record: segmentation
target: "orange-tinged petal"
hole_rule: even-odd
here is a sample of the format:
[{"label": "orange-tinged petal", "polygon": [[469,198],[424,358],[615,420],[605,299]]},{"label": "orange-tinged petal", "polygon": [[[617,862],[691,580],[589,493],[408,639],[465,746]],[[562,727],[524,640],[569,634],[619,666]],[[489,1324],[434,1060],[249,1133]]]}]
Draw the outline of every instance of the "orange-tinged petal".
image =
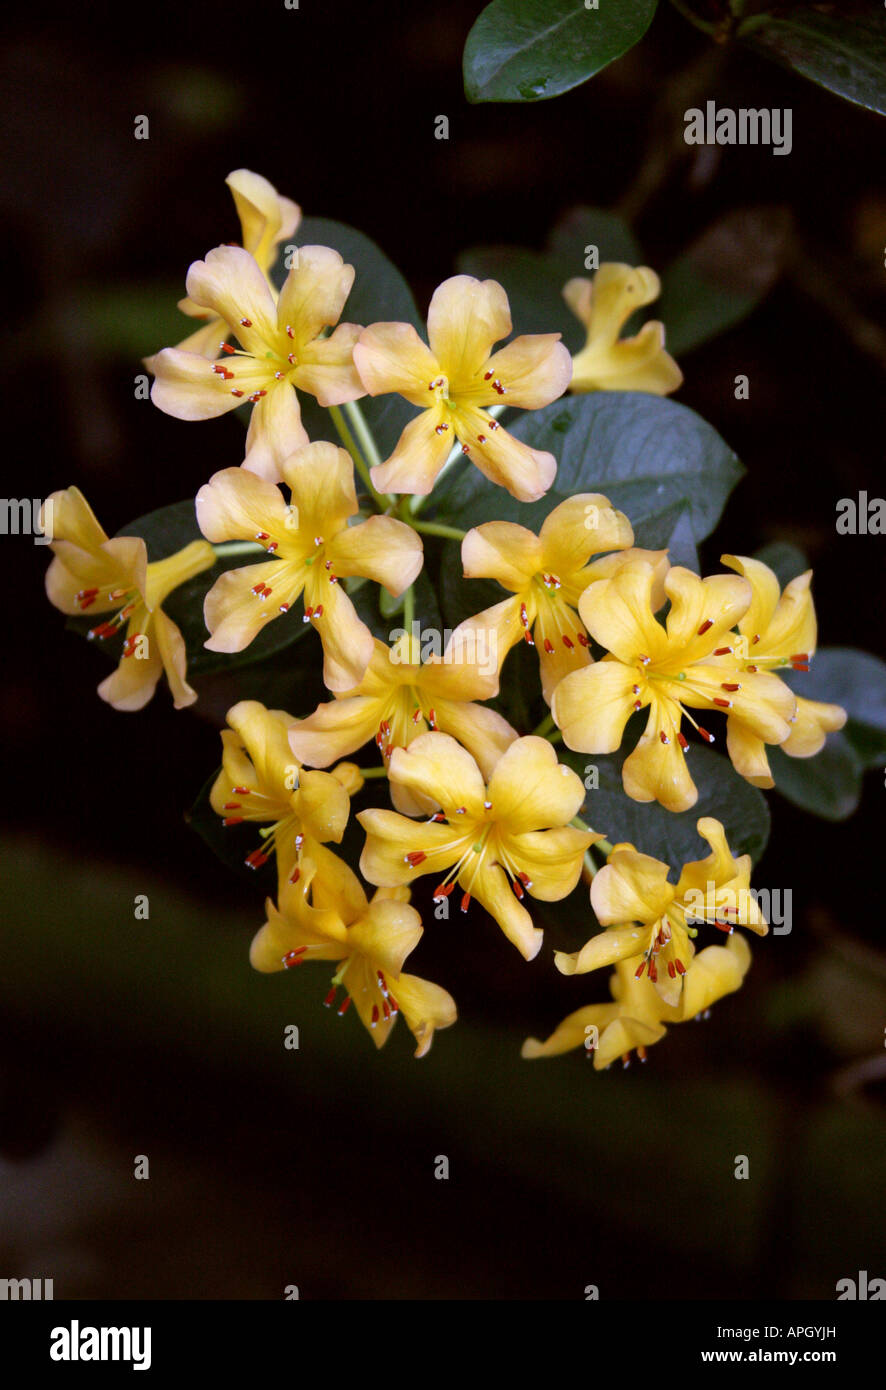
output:
[{"label": "orange-tinged petal", "polygon": [[512,325],[507,296],[502,286],[493,280],[479,281],[467,275],[458,275],[443,282],[435,291],[429,308],[427,324],[430,347],[444,375],[449,378],[451,395],[457,395],[459,385],[469,386],[487,362],[494,344],[510,334]]},{"label": "orange-tinged petal", "polygon": [[675,886],[668,882],[668,866],[652,857],[634,850],[616,849],[610,856],[608,862],[595,876],[591,886],[591,902],[598,920],[603,925],[638,922],[650,925],[664,915],[675,896]]},{"label": "orange-tinged petal", "polygon": [[494,483],[504,487],[517,499],[526,502],[536,501],[548,491],[556,474],[557,462],[552,454],[531,448],[517,439],[476,407],[459,405],[454,415],[456,432],[464,450],[484,476]]},{"label": "orange-tinged petal", "polygon": [[[214,418],[233,410],[243,403],[241,396],[234,396],[229,385],[213,372],[213,364],[197,353],[166,347],[151,359],[155,379],[151,391],[151,399],[158,408],[176,418],[190,421]],[[253,385],[252,390],[264,384],[263,380]]]},{"label": "orange-tinged petal", "polygon": [[516,897],[506,874],[500,866],[483,861],[477,871],[469,864],[459,875],[459,882],[485,909],[495,920],[505,935],[527,961],[533,960],[541,948],[543,937],[543,930],[535,927],[530,914]]},{"label": "orange-tinged petal", "polygon": [[582,752],[607,753],[616,751],[621,743],[625,726],[634,708],[636,673],[619,662],[602,661],[568,675],[558,684],[553,694],[551,708],[554,719],[561,731],[567,747]]},{"label": "orange-tinged petal", "polygon": [[[396,886],[406,884],[425,874],[443,873],[458,860],[466,846],[454,838],[453,827],[437,823],[417,822],[397,812],[371,808],[357,814],[357,819],[366,831],[366,842],[360,860],[360,872],[367,881],[382,886]],[[416,865],[408,862],[406,855],[424,852],[425,860]]]},{"label": "orange-tinged petal", "polygon": [[406,426],[392,455],[384,462],[371,468],[372,483],[379,491],[425,495],[430,492],[454,442],[451,424],[446,417],[447,413],[442,406],[438,405],[424,411]]},{"label": "orange-tinged petal", "polygon": [[190,267],[186,281],[187,293],[194,302],[211,310],[231,327],[247,352],[261,357],[276,337],[276,314],[273,295],[264,273],[249,252],[240,247],[220,246],[207,253],[205,261],[196,261]]},{"label": "orange-tinged petal", "polygon": [[195,505],[198,525],[208,540],[217,543],[229,540],[255,540],[258,535],[265,534],[277,538],[289,534],[287,525],[290,515],[282,494],[275,484],[241,468],[229,468],[216,473],[198,492]]},{"label": "orange-tinged petal", "polygon": [[539,538],[526,528],[509,522],[493,521],[469,530],[462,541],[461,554],[465,578],[492,578],[514,593],[519,593],[531,583],[533,576],[543,568],[544,562]]},{"label": "orange-tinged petal", "polygon": [[791,733],[781,746],[783,751],[793,757],[809,757],[819,752],[825,742],[827,732],[842,729],[847,720],[847,711],[838,705],[808,700],[802,697],[797,697],[796,715],[791,725]]},{"label": "orange-tinged petal", "polygon": [[622,662],[633,664],[642,656],[647,656],[654,663],[666,654],[669,646],[668,633],[654,618],[653,593],[656,577],[655,567],[647,561],[634,560],[622,565],[613,577],[594,583],[583,593],[579,602],[579,611],[587,629],[598,642]]},{"label": "orange-tinged petal", "polygon": [[473,756],[449,735],[437,731],[421,735],[411,743],[408,749],[396,748],[392,754],[389,773],[391,781],[400,783],[415,795],[424,796],[453,814],[463,806],[468,819],[481,818],[486,794],[484,779]]},{"label": "orange-tinged petal", "polygon": [[413,528],[400,520],[387,516],[373,516],[364,522],[340,531],[327,547],[334,573],[339,576],[360,575],[381,584],[393,595],[399,595],[414,582],[422,568],[424,556],[421,538]]},{"label": "orange-tinged petal", "polygon": [[[520,335],[490,357],[484,368],[483,377],[490,376],[500,383],[506,393],[501,398],[507,405],[527,409],[534,409],[546,406],[562,395],[568,386],[572,375],[572,361],[568,350],[561,342],[559,333]],[[485,392],[483,404],[494,404],[498,398],[498,392]]]},{"label": "orange-tinged petal", "polygon": [[513,742],[496,766],[488,784],[488,800],[492,802],[494,818],[499,826],[506,827],[509,834],[514,834],[565,825],[576,815],[584,800],[584,786],[580,778],[567,766],[558,762],[556,751],[546,739],[530,735]]},{"label": "orange-tinged petal", "polygon": [[592,556],[615,550],[623,550],[633,545],[633,530],[625,514],[612,507],[608,499],[601,494],[583,493],[574,496],[561,503],[548,514],[541,528],[539,539],[542,552],[544,569],[557,575],[561,582],[578,581],[580,572]]},{"label": "orange-tinged petal", "polygon": [[210,636],[204,645],[210,650],[230,653],[243,650],[266,624],[281,616],[281,608],[294,603],[301,593],[304,583],[304,569],[300,565],[281,561],[267,561],[227,571],[221,575],[206,595],[204,603],[204,620]]},{"label": "orange-tinged petal", "polygon": [[620,960],[637,956],[644,950],[649,938],[649,928],[637,926],[605,930],[590,938],[580,951],[575,953],[555,952],[555,965],[563,975],[584,974],[599,968],[609,966]]},{"label": "orange-tinged petal", "polygon": [[277,306],[276,323],[295,345],[296,355],[303,346],[318,337],[323,329],[337,324],[355,279],[354,267],[345,263],[337,250],[321,246],[302,246],[281,290]]},{"label": "orange-tinged petal", "polygon": [[230,172],[225,181],[232,193],[241,226],[241,238],[244,248],[253,255],[260,268],[266,272],[272,264],[277,243],[293,235],[301,218],[300,208],[291,200],[280,195],[269,181],[252,171],[242,168]]},{"label": "orange-tinged petal", "polygon": [[689,771],[686,758],[677,739],[677,724],[671,703],[655,699],[650,706],[650,715],[646,729],[634,749],[623,765],[623,786],[629,797],[642,802],[657,800],[670,811],[688,810],[697,801],[698,793]]},{"label": "orange-tinged petal", "polygon": [[301,448],[308,443],[308,436],[301,419],[300,408],[295,390],[289,383],[284,381],[273,385],[254,405],[247,432],[243,468],[273,482],[278,481],[282,476],[286,461],[293,451]]},{"label": "orange-tinged petal", "polygon": [[372,396],[394,392],[398,393],[415,405],[427,409],[434,397],[432,385],[441,375],[440,365],[412,325],[398,322],[375,323],[363,330],[353,352],[353,358],[365,391]]},{"label": "orange-tinged petal", "polygon": [[[350,814],[350,801],[347,791],[337,778],[328,773],[303,769],[299,775],[298,798],[298,814],[306,832],[319,841],[331,840],[337,843],[341,841]],[[287,741],[287,751],[291,754]]]},{"label": "orange-tinged petal", "polygon": [[126,537],[107,541],[96,550],[87,551],[70,542],[56,538],[51,545],[55,557],[47,570],[45,583],[48,598],[60,611],[79,616],[85,611],[78,597],[82,590],[93,588],[101,591],[88,606],[89,614],[98,614],[120,608],[120,602],[109,598],[107,591],[135,589],[144,593],[147,571],[145,542],[139,537]]},{"label": "orange-tinged petal", "polygon": [[327,337],[318,338],[301,348],[298,355],[298,365],[292,377],[294,385],[316,397],[320,405],[326,407],[344,404],[362,397],[365,391],[353,361],[353,352],[362,330],[358,324],[342,323]]}]

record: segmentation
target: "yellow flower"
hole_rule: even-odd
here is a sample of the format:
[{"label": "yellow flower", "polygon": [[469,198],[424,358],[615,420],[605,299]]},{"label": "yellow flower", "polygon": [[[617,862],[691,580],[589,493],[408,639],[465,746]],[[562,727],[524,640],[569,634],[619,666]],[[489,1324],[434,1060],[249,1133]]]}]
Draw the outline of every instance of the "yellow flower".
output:
[{"label": "yellow flower", "polygon": [[223,767],[211,790],[211,805],[227,826],[250,822],[269,827],[262,832],[263,845],[247,856],[246,863],[257,870],[275,853],[280,885],[298,881],[302,854],[309,858],[317,842],[342,840],[350,810],[349,793],[336,774],[303,770],[292,754],[287,737],[294,720],[287,712],[267,709],[257,701],[240,701],[227,712],[228,729],[222,731]]},{"label": "yellow flower", "polygon": [[[378,640],[363,680],[354,689],[338,694],[333,702],[320,705],[310,716],[297,722],[290,731],[290,745],[298,758],[313,766],[327,766],[374,739],[386,762],[396,747],[404,748],[430,729],[454,735],[472,754],[487,777],[502,754],[519,735],[499,713],[475,702],[496,695],[499,681],[494,670],[485,674],[476,664],[434,658],[422,663],[419,639],[413,634],[403,634],[391,648]],[[408,815],[431,809],[424,798],[416,799],[405,785],[395,782],[390,785],[394,805]]]},{"label": "yellow flower", "polygon": [[602,836],[568,826],[584,799],[584,786],[574,772],[557,762],[556,754],[548,741],[531,735],[514,741],[498,761],[487,785],[474,758],[449,735],[432,731],[416,739],[407,750],[395,749],[390,762],[390,779],[443,809],[430,822],[418,823],[390,810],[370,809],[357,815],[368,836],[359,867],[368,881],[392,888],[429,873],[448,872],[435,891],[435,900],[448,896],[457,883],[462,887],[461,910],[466,912],[473,895],[528,960],[540,950],[543,932],[536,928],[521,901],[526,893],[542,901],[557,901],[569,895],[579,879],[585,850]]},{"label": "yellow flower", "polygon": [[196,541],[163,560],[148,564],[145,541],[135,536],[109,539],[80,491],[75,486],[50,496],[54,539],[51,545],[55,557],[45,577],[48,599],[63,612],[75,616],[86,612],[115,615],[91,630],[88,636],[102,641],[126,631],[123,652],[117,669],[98,686],[98,694],[116,709],[132,712],[148,704],[164,671],[177,709],[193,703],[198,696],[186,680],[186,648],[178,626],[163,613],[161,604],[172,591],[215,563],[213,548],[204,541]]},{"label": "yellow flower", "polygon": [[417,1041],[416,1058],[427,1054],[436,1029],[448,1027],[456,1021],[456,1006],[448,992],[433,983],[402,972],[404,962],[423,934],[420,915],[408,904],[409,889],[379,889],[370,902],[349,866],[321,846],[315,846],[298,882],[281,895],[279,910],[268,900],[268,920],[255,937],[251,949],[251,962],[258,971],[269,972],[291,969],[308,961],[324,960],[339,963],[324,1003],[332,1008],[340,985],[346,990],[337,1011],[342,1016],[352,1003],[377,1047],[384,1045],[400,1013]]},{"label": "yellow flower", "polygon": [[219,416],[249,402],[254,405],[246,440],[244,467],[272,481],[279,481],[287,455],[309,441],[301,420],[296,387],[314,395],[323,406],[340,405],[364,394],[351,357],[360,330],[358,325],[342,323],[327,337],[323,331],[337,324],[354,280],[354,271],[335,250],[318,246],[302,246],[277,299],[253,256],[240,247],[220,246],[190,267],[187,279],[188,294],[196,303],[209,309],[230,325],[242,346],[239,350],[225,342],[215,363],[196,353],[173,348],[163,349],[152,361],[155,378],[151,399],[163,411],[182,420],[201,420]]},{"label": "yellow flower", "polygon": [[347,522],[358,510],[351,459],[344,449],[320,441],[288,455],[283,465],[284,480],[292,492],[289,505],[277,485],[238,467],[220,471],[196,495],[197,520],[205,536],[216,542],[243,539],[260,543],[272,558],[223,573],[206,597],[204,616],[211,635],[205,646],[215,651],[232,652],[243,650],[267,623],[286,613],[304,591],[306,616],[320,633],[325,653],[324,680],[331,691],[351,690],[362,678],[373,652],[373,635],[361,620],[339,580],[355,574],[373,579],[397,595],[412,583],[422,567],[423,555],[420,536],[404,523],[388,516],[376,516],[350,527]]},{"label": "yellow flower", "polygon": [[[231,191],[240,222],[243,248],[252,255],[266,277],[275,261],[278,244],[293,235],[301,219],[301,210],[294,202],[278,194],[275,188],[263,177],[247,169],[238,169],[229,174],[225,181]],[[192,318],[204,321],[204,325],[176,346],[179,350],[197,353],[206,358],[215,358],[228,331],[228,325],[210,310],[187,297],[178,302],[178,310]],[[145,360],[149,370],[154,371],[156,356]]]},{"label": "yellow flower", "polygon": [[[789,582],[782,594],[775,574],[764,563],[747,557],[723,555],[722,562],[743,576],[752,586],[751,604],[738,624],[739,636],[733,643],[734,657],[744,674],[789,667],[796,671],[807,671],[817,642],[817,625],[810,587],[813,572],[809,570]],[[826,739],[826,733],[843,727],[848,716],[841,706],[796,697],[796,712],[789,720],[791,732],[780,748],[792,757],[809,757],[819,752]],[[763,741],[751,730],[731,716],[727,720],[727,748],[735,766],[753,785],[768,788],[774,785]]]},{"label": "yellow flower", "polygon": [[646,1048],[665,1036],[665,1023],[680,1023],[705,1013],[716,1001],[739,988],[750,964],[751,952],[744,937],[732,936],[724,946],[712,945],[702,950],[694,960],[691,976],[687,976],[679,1005],[673,1008],[664,1002],[648,978],[637,974],[639,958],[627,958],[618,962],[609,983],[614,1003],[588,1005],[567,1016],[544,1043],[531,1037],[523,1043],[522,1056],[528,1059],[555,1056],[578,1047],[585,1047],[587,1057],[593,1055],[595,1070],[605,1069],[618,1057],[628,1066],[631,1051],[635,1049],[641,1061],[646,1061]]},{"label": "yellow flower", "polygon": [[507,295],[498,282],[460,275],[443,282],[432,296],[427,323],[430,348],[424,344],[411,324],[380,322],[362,331],[353,357],[366,391],[373,396],[396,391],[423,411],[405,429],[390,459],[372,469],[373,484],[382,492],[429,494],[455,440],[486,477],[523,501],[537,500],[551,485],[557,468],[553,455],[533,450],[510,435],[487,410],[498,404],[533,409],[549,404],[566,390],[572,372],[570,357],[558,334],[522,335],[494,354],[493,345],[510,334],[512,325]]},{"label": "yellow flower", "polygon": [[592,937],[577,954],[555,953],[555,963],[564,975],[581,974],[629,958],[639,957],[636,976],[646,974],[665,1003],[675,1008],[700,956],[693,959],[699,920],[731,935],[736,925],[743,925],[764,936],[769,928],[750,890],[751,856],[734,857],[729,848],[722,823],[706,816],[697,822],[698,833],[710,843],[711,855],[685,865],[676,886],[668,881],[668,866],[626,844],[617,845],[591,883],[591,904],[605,930]]},{"label": "yellow flower", "polygon": [[678,365],[664,349],[664,325],[657,321],[647,322],[635,336],[620,340],[619,335],[627,320],[636,309],[654,301],[660,294],[660,281],[655,272],[646,267],[633,268],[627,264],[603,263],[592,279],[576,278],[569,281],[563,291],[567,304],[589,331],[586,346],[573,358],[573,375],[569,390],[578,393],[600,390],[634,390],[666,395],[681,386],[683,377]]},{"label": "yellow flower", "polygon": [[567,673],[591,664],[587,633],[576,611],[581,593],[599,579],[609,577],[628,559],[645,558],[666,570],[666,552],[632,551],[633,533],[628,518],[600,494],[579,494],[556,506],[545,520],[538,536],[526,528],[509,522],[489,522],[469,531],[461,544],[465,578],[493,578],[515,595],[465,621],[453,633],[452,650],[478,645],[481,639],[493,645],[499,669],[510,649],[522,639],[538,648],[544,697],[549,704],[557,684]]},{"label": "yellow flower", "polygon": [[716,659],[732,652],[732,627],[743,617],[751,601],[751,584],[737,576],[720,574],[704,579],[681,567],[670,568],[663,585],[671,606],[664,626],[655,619],[655,570],[646,560],[624,564],[612,578],[598,581],[581,596],[579,610],[590,635],[609,651],[605,659],[565,677],[554,693],[551,711],[568,747],[585,752],[608,753],[619,748],[626,722],[634,711],[650,708],[645,731],[623,766],[623,785],[628,795],[639,802],[657,800],[671,811],[682,811],[694,805],[698,794],[684,757],[689,745],[679,726],[684,715],[708,743],[714,736],[697,724],[686,709],[726,710],[764,742],[781,744],[789,735],[797,701],[779,678],[767,672],[741,673]]}]

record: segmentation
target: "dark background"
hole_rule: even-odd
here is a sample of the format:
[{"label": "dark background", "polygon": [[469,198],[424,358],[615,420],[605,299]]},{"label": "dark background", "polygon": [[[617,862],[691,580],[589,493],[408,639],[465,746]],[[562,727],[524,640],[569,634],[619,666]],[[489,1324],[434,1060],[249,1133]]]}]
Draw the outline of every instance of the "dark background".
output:
[{"label": "dark background", "polygon": [[[403,1030],[377,1055],[357,1023],[320,1009],[326,976],[257,977],[247,963],[248,942],[262,920],[260,888],[232,878],[182,819],[219,757],[218,727],[199,710],[175,714],[164,688],[141,716],[117,714],[94,696],[106,668],[44,600],[45,554],[24,537],[0,542],[7,639],[0,699],[5,794],[0,971],[0,1277],[55,1277],[55,1297],[278,1298],[294,1283],[304,1298],[581,1298],[590,1283],[606,1298],[826,1297],[859,1270],[886,1277],[882,1088],[886,987],[880,871],[883,785],[874,771],[854,821],[816,821],[772,793],[773,839],[754,881],[793,891],[794,932],[757,945],[750,980],[705,1023],[674,1030],[645,1066],[594,1074],[581,1055],[523,1064],[518,1046],[597,994],[555,974],[548,953],[527,967],[485,918],[431,925],[410,966],[454,992],[461,1021],[417,1064]],[[0,223],[6,325],[4,490],[18,498],[77,483],[110,533],[144,512],[190,495],[241,446],[237,420],[185,426],[133,397],[140,357],[188,331],[174,310],[189,262],[239,232],[223,177],[241,164],[261,172],[310,213],[354,224],[376,240],[408,277],[422,309],[463,248],[482,241],[541,246],[554,221],[576,203],[626,208],[658,269],[725,211],[759,205],[790,210],[793,232],[783,272],[763,305],[743,324],[681,361],[687,381],[677,397],[713,423],[749,468],[704,559],[786,538],[804,548],[815,568],[821,642],[885,652],[882,621],[882,537],[835,535],[836,500],[882,489],[883,305],[885,122],[752,56],[713,49],[664,3],[644,43],[584,88],[533,107],[467,106],[459,58],[478,0],[431,7],[303,0],[300,9],[186,2],[172,6],[19,8],[8,20],[0,68],[7,172]],[[793,154],[729,148],[704,166],[673,150],[674,110],[711,97],[721,104],[793,108]],[[287,1023],[301,1027],[299,1052],[282,1049]],[[750,376],[750,401],[734,400],[735,373]],[[150,1157],[150,1181],[133,1181],[135,1155]],[[150,921],[132,918],[137,893],[150,896]],[[150,116],[150,140],[133,140],[134,117]],[[449,115],[450,141],[434,140],[436,115]],[[677,80],[693,83],[699,101],[675,98]],[[734,1180],[737,1154],[749,1156],[750,1180]],[[449,1157],[450,1180],[434,1179],[435,1156]]]}]

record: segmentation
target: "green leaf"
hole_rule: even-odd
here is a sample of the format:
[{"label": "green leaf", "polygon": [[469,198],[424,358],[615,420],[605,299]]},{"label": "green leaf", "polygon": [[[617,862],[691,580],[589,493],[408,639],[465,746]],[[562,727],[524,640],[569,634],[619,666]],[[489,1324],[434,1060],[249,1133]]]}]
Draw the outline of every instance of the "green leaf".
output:
[{"label": "green leaf", "polygon": [[633,232],[620,215],[607,209],[595,208],[581,205],[570,210],[555,224],[548,241],[548,252],[563,263],[568,278],[594,272],[585,263],[588,247],[597,247],[599,263],[608,262],[627,263],[634,266],[642,263],[643,253]]},{"label": "green leaf", "polygon": [[[881,766],[886,755],[886,663],[866,652],[850,648],[821,648],[815,653],[809,673],[785,672],[781,674],[797,695],[811,699],[840,705],[846,709],[849,719],[840,737],[846,741],[863,767]],[[802,779],[795,775],[791,785],[798,785]],[[849,768],[850,758],[844,755],[843,763]],[[838,736],[829,734],[829,742]],[[814,763],[814,758],[802,762]]]},{"label": "green leaf", "polygon": [[729,493],[744,472],[738,460],[714,429],[687,407],[650,394],[631,392],[602,392],[563,398],[540,410],[525,413],[508,429],[532,448],[551,451],[559,461],[554,487],[539,503],[523,504],[484,478],[476,468],[444,476],[433,496],[441,518],[466,528],[494,518],[515,521],[537,531],[549,511],[563,499],[581,491],[600,491],[629,516],[640,544],[647,544],[653,525],[665,516],[675,520],[674,508],[687,510],[693,540],[700,541],[715,528]]},{"label": "green leaf", "polygon": [[[303,610],[300,600],[289,612],[271,621],[243,652],[231,654],[208,651],[204,645],[208,635],[203,619],[203,605],[206,594],[224,570],[260,562],[264,553],[257,547],[255,552],[218,557],[216,565],[204,571],[174,591],[163,604],[164,611],[179,626],[187,647],[189,677],[212,671],[230,670],[238,666],[251,665],[305,637],[313,629],[302,621]],[[203,536],[197,525],[194,499],[187,499],[144,515],[129,524],[117,534],[142,537],[146,541],[149,563],[164,558]]]},{"label": "green leaf", "polygon": [[886,15],[881,7],[862,17],[823,13],[816,7],[800,7],[787,15],[755,17],[739,28],[737,36],[762,54],[859,106],[886,115]]},{"label": "green leaf", "polygon": [[[366,326],[379,321],[397,321],[411,323],[423,336],[424,327],[410,289],[405,279],[374,241],[356,229],[330,219],[308,216],[299,225],[296,235],[297,246],[320,245],[332,247],[355,269],[355,281],[341,316],[342,321]],[[389,395],[376,398],[364,397],[359,403],[384,458],[392,452],[404,428],[414,414],[414,409],[399,396]],[[299,392],[304,424],[311,440],[326,440],[341,443],[330,414],[305,392]],[[289,273],[282,255],[272,276],[279,288]]]},{"label": "green leaf", "polygon": [[841,821],[852,815],[858,805],[861,794],[863,765],[860,757],[844,732],[828,734],[826,745],[814,757],[802,759],[790,757],[778,747],[767,750],[776,789],[789,800],[803,809],[830,821]]},{"label": "green leaf", "polygon": [[686,758],[700,796],[692,809],[674,814],[657,803],[640,803],[629,798],[623,790],[621,768],[634,740],[627,738],[628,748],[613,755],[581,754],[558,746],[558,756],[574,768],[587,786],[596,767],[599,785],[588,790],[582,815],[595,831],[604,833],[611,842],[629,841],[639,850],[669,864],[677,874],[686,862],[708,856],[709,847],[695,829],[700,816],[711,816],[722,822],[733,854],[749,853],[754,861],[760,858],[768,840],[771,819],[763,793],[743,779],[724,756],[704,746],[693,745]]},{"label": "green leaf", "polygon": [[470,102],[546,100],[579,85],[630,49],[642,38],[655,13],[657,0],[604,0],[600,9],[588,9],[583,0],[492,0],[473,25],[466,43],[463,68],[466,94]]},{"label": "green leaf", "polygon": [[675,355],[684,354],[737,324],[753,310],[779,277],[790,231],[790,216],[781,208],[749,208],[732,212],[713,225],[662,273],[662,296],[654,308],[654,316],[665,324],[667,349]]}]

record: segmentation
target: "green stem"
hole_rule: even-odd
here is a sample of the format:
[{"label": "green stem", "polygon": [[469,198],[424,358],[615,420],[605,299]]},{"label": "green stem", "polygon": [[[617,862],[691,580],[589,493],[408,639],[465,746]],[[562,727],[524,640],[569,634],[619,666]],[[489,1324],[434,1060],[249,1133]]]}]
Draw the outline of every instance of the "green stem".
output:
[{"label": "green stem", "polygon": [[583,858],[584,868],[592,880],[598,870],[598,866],[594,862],[589,851],[586,851]]},{"label": "green stem", "polygon": [[414,519],[414,515],[407,519],[416,531],[460,541],[464,539],[466,532],[457,528],[440,523],[432,522],[420,522]]},{"label": "green stem", "polygon": [[555,728],[554,720],[550,711],[541,722],[531,731],[532,735],[547,738]]},{"label": "green stem", "polygon": [[330,415],[344,445],[350,455],[359,474],[379,511],[384,511],[388,504],[386,498],[375,489],[372,483],[370,473],[359,447],[345,419],[340,407],[332,405],[329,409]]},{"label": "green stem", "polygon": [[217,556],[221,557],[231,555],[254,553],[266,553],[265,548],[251,541],[231,541],[226,543],[214,544],[212,548]]},{"label": "green stem", "polygon": [[682,0],[670,0],[673,7],[686,19],[698,29],[710,37],[719,32],[720,26],[716,24],[701,18]]},{"label": "green stem", "polygon": [[358,769],[360,776],[365,780],[377,778],[387,777],[387,769],[383,766],[379,767],[367,768]]},{"label": "green stem", "polygon": [[411,635],[413,622],[415,613],[415,595],[413,585],[410,585],[403,595],[403,626],[406,632]]},{"label": "green stem", "polygon": [[344,405],[344,410],[353,427],[366,459],[371,467],[380,465],[382,460],[373,436],[357,402],[349,402]]}]

